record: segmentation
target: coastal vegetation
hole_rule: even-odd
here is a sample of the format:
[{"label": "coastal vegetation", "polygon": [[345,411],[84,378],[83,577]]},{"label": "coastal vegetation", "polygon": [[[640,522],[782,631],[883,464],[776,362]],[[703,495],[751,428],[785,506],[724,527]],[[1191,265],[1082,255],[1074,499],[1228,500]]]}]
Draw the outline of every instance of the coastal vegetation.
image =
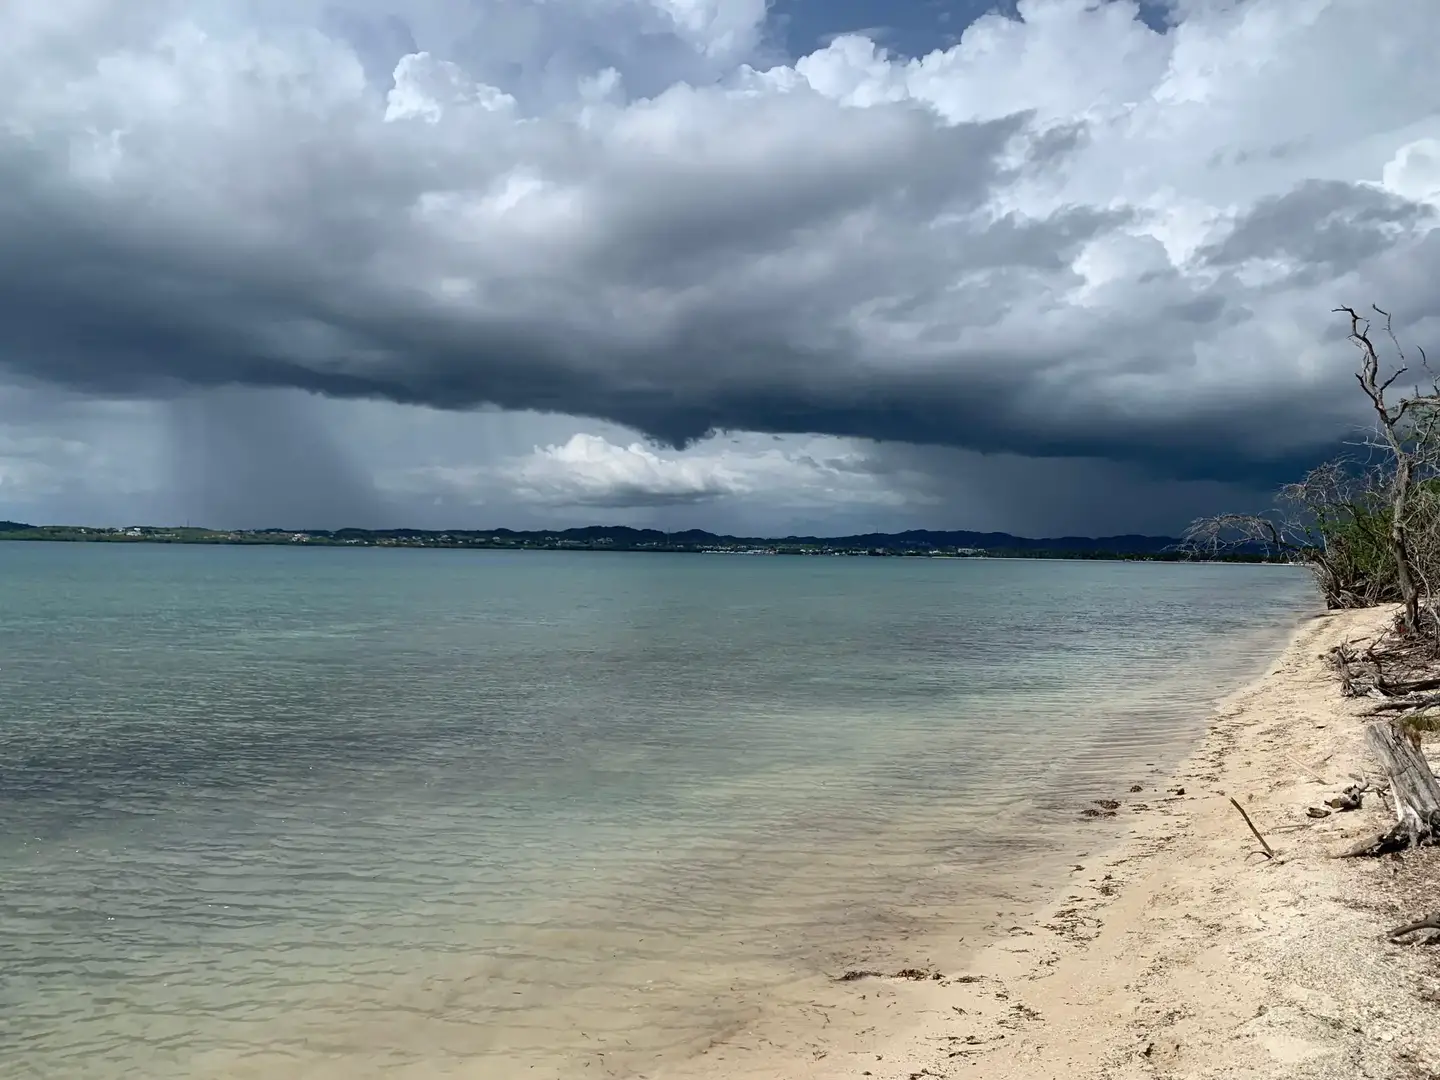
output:
[{"label": "coastal vegetation", "polygon": [[[1440,385],[1423,349],[1418,349],[1419,370],[1415,370],[1393,329],[1390,313],[1376,307],[1375,312],[1384,319],[1382,331],[1372,331],[1372,322],[1351,307],[1336,308],[1349,322],[1349,340],[1362,354],[1355,377],[1373,413],[1374,426],[1352,450],[1317,466],[1299,480],[1280,489],[1273,511],[1264,515],[1225,514],[1196,521],[1187,532],[1187,541],[1198,550],[1252,549],[1257,544],[1269,551],[1286,554],[1311,566],[1328,608],[1345,609],[1395,603],[1401,606],[1400,622],[1405,632],[1440,644],[1440,625],[1434,600],[1440,583]],[[1386,364],[1375,341],[1382,332],[1394,352],[1393,360]],[[1424,379],[1406,383],[1408,394],[1396,387],[1407,375]]]},{"label": "coastal vegetation", "polygon": [[[1440,701],[1440,486],[1440,382],[1423,349],[1416,349],[1417,367],[1395,333],[1390,313],[1372,305],[1380,324],[1347,305],[1334,310],[1346,320],[1349,340],[1361,353],[1355,377],[1372,413],[1373,427],[1351,452],[1326,462],[1281,490],[1272,514],[1226,514],[1194,522],[1186,538],[1199,551],[1258,544],[1308,564],[1330,610],[1394,604],[1397,612],[1388,632],[1361,647],[1343,641],[1329,653],[1344,694],[1376,699],[1370,714],[1385,718],[1367,727],[1366,746],[1384,770],[1398,819],[1391,828],[1350,848],[1346,855],[1369,855],[1440,842],[1440,787],[1420,747],[1423,733],[1435,730]],[[1358,809],[1366,787],[1350,788],[1332,808]]]}]

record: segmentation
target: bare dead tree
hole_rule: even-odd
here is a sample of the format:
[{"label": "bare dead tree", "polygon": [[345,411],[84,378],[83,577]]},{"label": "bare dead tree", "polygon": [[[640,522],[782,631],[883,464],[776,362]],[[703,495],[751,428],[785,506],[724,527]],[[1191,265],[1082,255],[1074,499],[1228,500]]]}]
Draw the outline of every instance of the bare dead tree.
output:
[{"label": "bare dead tree", "polygon": [[1347,608],[1396,601],[1402,606],[1397,629],[1412,640],[1425,639],[1440,650],[1440,625],[1432,583],[1440,586],[1440,389],[1422,349],[1419,353],[1430,386],[1404,397],[1393,390],[1409,369],[1406,355],[1393,330],[1390,313],[1374,306],[1399,362],[1391,369],[1382,361],[1368,317],[1345,305],[1334,310],[1349,317],[1349,339],[1362,353],[1356,377],[1377,422],[1367,446],[1371,456],[1349,455],[1324,463],[1279,492],[1273,512],[1261,515],[1226,514],[1193,523],[1185,538],[1197,550],[1260,548],[1309,565],[1330,608]]},{"label": "bare dead tree", "polygon": [[1210,552],[1255,548],[1305,564],[1312,570],[1329,609],[1359,608],[1398,599],[1387,561],[1375,557],[1385,543],[1384,528],[1377,511],[1384,501],[1385,473],[1357,458],[1343,457],[1322,463],[1299,480],[1281,488],[1270,514],[1224,514],[1193,521],[1184,538],[1193,551]]},{"label": "bare dead tree", "polygon": [[[1410,633],[1419,633],[1421,596],[1419,576],[1412,562],[1407,530],[1410,499],[1417,463],[1413,439],[1408,439],[1402,425],[1408,411],[1424,400],[1419,394],[1391,406],[1386,399],[1387,390],[1408,370],[1393,331],[1390,314],[1373,305],[1375,311],[1386,319],[1385,330],[1399,352],[1401,363],[1392,373],[1382,378],[1380,358],[1370,336],[1370,321],[1346,305],[1333,310],[1347,314],[1351,323],[1350,340],[1362,353],[1361,367],[1355,376],[1376,414],[1379,434],[1393,458],[1393,470],[1390,486],[1391,507],[1388,540],[1402,606],[1402,626]],[[1433,392],[1428,397],[1431,402],[1436,396]]]}]

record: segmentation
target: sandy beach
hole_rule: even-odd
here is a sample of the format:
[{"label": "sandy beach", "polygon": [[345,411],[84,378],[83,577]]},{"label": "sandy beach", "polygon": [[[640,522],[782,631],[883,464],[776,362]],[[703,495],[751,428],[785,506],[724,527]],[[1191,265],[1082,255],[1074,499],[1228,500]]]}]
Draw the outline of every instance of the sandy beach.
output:
[{"label": "sandy beach", "polygon": [[[1361,810],[1312,820],[1305,811],[1376,768],[1362,749],[1365,701],[1343,698],[1322,655],[1335,644],[1375,634],[1390,613],[1370,610],[1318,616],[1302,625],[1267,674],[1222,703],[1203,742],[1168,783],[1138,791],[1117,790],[1114,809],[1097,808],[1093,853],[1073,865],[1068,885],[1041,910],[1025,912],[983,948],[932,942],[876,960],[872,974],[795,988],[793,1006],[763,1022],[729,1033],[684,1065],[655,1074],[665,1078],[918,1080],[922,1077],[983,1077],[989,1080],[1170,1077],[1281,1078],[1429,1077],[1440,1075],[1440,1034],[1432,1023],[1440,996],[1440,956],[1422,944],[1390,944],[1385,931],[1440,907],[1433,888],[1440,852],[1432,849],[1398,858],[1337,860],[1332,856],[1357,837],[1387,825],[1392,815],[1384,799],[1371,794]],[[1268,861],[1229,800],[1238,798],[1277,854]]]}]

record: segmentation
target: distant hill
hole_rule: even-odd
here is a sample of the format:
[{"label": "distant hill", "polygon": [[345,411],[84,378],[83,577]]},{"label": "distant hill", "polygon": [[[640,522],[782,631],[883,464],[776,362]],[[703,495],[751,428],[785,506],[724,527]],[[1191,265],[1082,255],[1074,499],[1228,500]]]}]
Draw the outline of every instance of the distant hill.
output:
[{"label": "distant hill", "polygon": [[[449,536],[458,539],[490,539],[520,543],[570,543],[588,546],[604,545],[618,548],[780,545],[915,551],[964,548],[994,551],[1102,552],[1122,554],[1158,554],[1182,544],[1180,538],[1132,534],[1098,537],[1069,536],[1049,538],[1028,538],[1002,532],[912,530],[896,533],[870,533],[839,536],[789,535],[781,537],[734,536],[693,529],[673,532],[617,526],[590,526],[557,530],[420,530],[412,529],[368,530],[352,528],[336,530],[303,530],[310,535],[357,541]],[[260,532],[280,533],[294,530],[268,529]]]},{"label": "distant hill", "polygon": [[[306,543],[315,545],[575,549],[622,551],[760,551],[784,554],[868,554],[881,555],[978,554],[1044,557],[1174,559],[1194,556],[1177,537],[1134,534],[1099,536],[1024,537],[1008,533],[959,530],[911,530],[895,533],[867,533],[838,536],[791,535],[782,537],[752,537],[717,534],[697,529],[669,532],[620,526],[591,526],[554,530],[383,529],[300,529],[216,530],[187,526],[130,526],[123,529],[73,526],[38,526],[0,520],[0,539],[81,542],[142,542],[196,544],[275,544]],[[1251,545],[1228,551],[1223,557],[1251,560],[1267,557],[1263,547]]]}]

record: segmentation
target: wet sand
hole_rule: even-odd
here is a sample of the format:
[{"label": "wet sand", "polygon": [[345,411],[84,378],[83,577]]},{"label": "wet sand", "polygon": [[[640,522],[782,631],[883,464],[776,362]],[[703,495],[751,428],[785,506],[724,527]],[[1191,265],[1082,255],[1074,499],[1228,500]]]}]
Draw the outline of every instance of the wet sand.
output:
[{"label": "wet sand", "polygon": [[[1069,883],[1040,908],[1002,912],[988,942],[901,941],[857,962],[850,980],[799,981],[784,1006],[719,1038],[689,1060],[650,1074],[656,1080],[828,1080],[866,1076],[886,1080],[973,1076],[993,1080],[1126,1080],[1143,1077],[1290,1078],[1440,1076],[1440,1035],[1434,1025],[1440,962],[1435,949],[1388,944],[1385,930],[1437,908],[1433,884],[1440,869],[1436,848],[1395,860],[1334,860],[1333,853],[1390,820],[1385,800],[1370,795],[1363,810],[1313,821],[1305,812],[1350,784],[1352,774],[1376,772],[1362,748],[1364,701],[1344,700],[1321,655],[1337,642],[1374,634],[1389,614],[1374,610],[1321,616],[1303,625],[1267,674],[1222,703],[1203,742],[1170,780],[1130,792],[1129,777],[1116,777],[1115,810],[1092,806],[1093,847],[1068,870]],[[1278,855],[1267,861],[1228,799],[1239,799]]]}]

